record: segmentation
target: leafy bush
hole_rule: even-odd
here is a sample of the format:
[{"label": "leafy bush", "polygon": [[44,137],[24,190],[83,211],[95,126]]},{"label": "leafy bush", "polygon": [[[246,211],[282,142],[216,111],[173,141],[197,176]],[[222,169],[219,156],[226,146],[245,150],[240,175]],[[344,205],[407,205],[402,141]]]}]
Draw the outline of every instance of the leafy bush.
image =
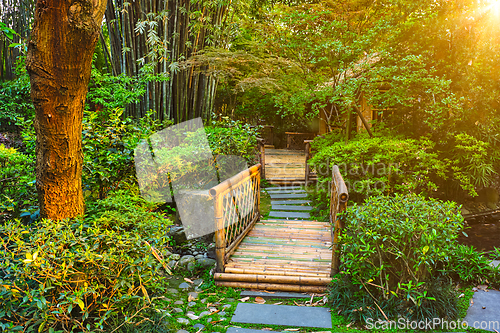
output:
[{"label": "leafy bush", "polygon": [[33,157],[25,155],[12,148],[7,148],[2,144],[0,144],[0,213],[8,212],[19,218],[22,209],[35,204],[36,200],[35,193],[35,162]]},{"label": "leafy bush", "polygon": [[343,313],[358,320],[364,313],[357,313],[360,306],[346,298],[338,297],[339,293],[350,290],[354,297],[361,297],[363,310],[377,312],[379,303],[391,309],[396,309],[402,316],[413,319],[421,319],[428,315],[431,308],[434,315],[443,318],[452,318],[453,313],[446,310],[437,301],[445,298],[437,295],[441,289],[449,297],[450,291],[443,287],[430,284],[439,276],[448,277],[452,272],[443,269],[444,263],[455,255],[455,246],[458,234],[463,229],[463,218],[454,202],[444,202],[432,199],[427,200],[420,196],[413,194],[404,196],[397,194],[393,197],[387,196],[370,197],[363,206],[356,205],[349,207],[343,217],[345,228],[340,238],[343,275],[348,276],[350,282],[341,286],[345,291],[338,290],[334,283],[332,297],[335,306],[339,306]]},{"label": "leafy bush", "polygon": [[18,57],[18,61],[16,65],[16,70],[17,80],[0,82],[0,124],[12,126],[17,125],[18,118],[25,120],[34,118],[35,112],[30,95],[30,83],[29,78],[25,69],[24,61],[24,57]]},{"label": "leafy bush", "polygon": [[[464,133],[449,136],[446,145],[423,137],[419,139],[404,139],[389,135],[369,138],[365,135],[359,135],[354,139],[345,144],[336,132],[315,140],[312,147],[316,155],[308,162],[318,173],[319,189],[327,189],[326,183],[330,180],[329,167],[334,164],[338,165],[350,192],[350,198],[358,202],[371,195],[377,195],[399,193],[420,193],[430,196],[449,197],[461,197],[465,194],[476,195],[476,187],[487,186],[492,183],[497,174],[495,166],[500,158],[498,153],[490,151],[489,144]],[[326,190],[321,190],[319,205],[324,205],[328,202]]]},{"label": "leafy bush", "polygon": [[101,111],[85,111],[85,116],[83,120],[83,131],[82,141],[84,156],[84,165],[83,174],[84,190],[101,199],[105,197],[110,190],[117,189],[122,181],[135,174],[134,167],[134,150],[140,140],[147,137],[166,124],[162,124],[153,118],[153,111],[137,121],[127,118],[123,119],[123,109],[105,109]]},{"label": "leafy bush", "polygon": [[[438,155],[433,150],[434,144],[428,140],[401,139],[393,137],[379,137],[369,138],[362,136],[345,144],[341,141],[332,142],[331,137],[336,139],[337,135],[333,134],[313,141],[313,148],[316,152],[314,156],[309,162],[318,174],[319,188],[327,188],[326,184],[331,178],[329,171],[330,165],[338,165],[348,188],[351,198],[360,202],[365,196],[398,193],[431,193],[437,190],[436,178],[440,177],[445,178],[445,172],[448,167],[448,163],[439,159]],[[323,204],[327,202],[327,195],[325,190],[322,196]]]},{"label": "leafy bush", "polygon": [[482,253],[478,251],[471,246],[459,244],[454,248],[453,255],[449,257],[445,264],[445,271],[450,272],[455,279],[469,283],[482,283],[490,279],[490,282],[500,283],[500,280],[494,278],[495,274],[495,269],[490,266],[490,259]]},{"label": "leafy bush", "polygon": [[105,200],[91,204],[88,212],[84,219],[57,221],[43,220],[28,228],[17,220],[0,225],[0,323],[3,330],[47,331],[56,330],[87,332],[95,329],[102,330],[114,319],[135,315],[139,316],[153,306],[158,292],[162,294],[164,287],[162,264],[154,256],[152,246],[158,251],[166,247],[169,239],[166,235],[170,222],[160,215],[149,211],[151,207],[135,195],[127,192],[117,192]]},{"label": "leafy bush", "polygon": [[227,119],[224,121],[214,123],[210,126],[205,127],[205,131],[209,142],[210,147],[214,156],[221,155],[230,155],[243,157],[250,166],[256,163],[256,147],[259,128],[256,127],[252,128],[248,124],[244,124],[241,122]]}]

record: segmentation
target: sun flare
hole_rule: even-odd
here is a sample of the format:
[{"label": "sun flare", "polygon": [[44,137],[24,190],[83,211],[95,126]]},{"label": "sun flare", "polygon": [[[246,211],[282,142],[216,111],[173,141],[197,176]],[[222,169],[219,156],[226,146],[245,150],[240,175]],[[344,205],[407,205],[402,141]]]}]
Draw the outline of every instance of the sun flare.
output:
[{"label": "sun flare", "polygon": [[489,4],[490,8],[493,13],[500,16],[500,0],[491,0],[489,1],[490,5]]}]

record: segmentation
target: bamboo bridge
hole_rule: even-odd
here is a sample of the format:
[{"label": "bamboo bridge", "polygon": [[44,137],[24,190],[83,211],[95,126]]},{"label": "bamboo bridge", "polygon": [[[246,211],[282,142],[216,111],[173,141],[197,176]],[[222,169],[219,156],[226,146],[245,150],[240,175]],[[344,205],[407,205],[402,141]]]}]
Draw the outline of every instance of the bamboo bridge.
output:
[{"label": "bamboo bridge", "polygon": [[[346,186],[336,165],[332,169],[332,180],[330,188],[330,222],[306,220],[270,219],[260,221],[260,183],[263,164],[257,164],[209,190],[214,202],[216,253],[217,266],[214,278],[217,285],[254,289],[305,292],[323,292],[331,281],[331,276],[338,271],[339,261],[337,247],[337,239],[342,226],[336,215],[345,209],[348,195]],[[288,184],[274,191],[285,194],[298,188]]]}]

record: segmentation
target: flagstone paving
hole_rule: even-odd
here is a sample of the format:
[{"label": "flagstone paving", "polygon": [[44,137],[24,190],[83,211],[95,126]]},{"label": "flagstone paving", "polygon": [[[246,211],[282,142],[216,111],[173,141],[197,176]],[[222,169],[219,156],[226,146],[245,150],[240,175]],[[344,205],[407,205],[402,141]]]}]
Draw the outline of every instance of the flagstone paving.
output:
[{"label": "flagstone paving", "polygon": [[464,319],[470,327],[479,328],[495,332],[495,331],[500,331],[500,292],[495,290],[490,290],[486,291],[480,290],[474,293],[471,304]]},{"label": "flagstone paving", "polygon": [[239,303],[230,322],[237,323],[275,325],[324,328],[332,328],[331,315],[329,309],[321,307],[304,307],[283,305],[265,304]]},{"label": "flagstone paving", "polygon": [[304,193],[271,193],[269,194],[272,200],[273,199],[283,199],[302,198],[306,198],[308,194]]}]

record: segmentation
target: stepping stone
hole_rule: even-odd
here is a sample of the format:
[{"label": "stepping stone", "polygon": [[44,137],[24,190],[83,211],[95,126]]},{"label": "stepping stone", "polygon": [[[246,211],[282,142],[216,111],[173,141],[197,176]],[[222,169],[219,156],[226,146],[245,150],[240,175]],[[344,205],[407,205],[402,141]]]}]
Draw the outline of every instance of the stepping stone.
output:
[{"label": "stepping stone", "polygon": [[281,199],[300,198],[306,198],[308,194],[304,193],[297,193],[287,194],[277,193],[273,193],[271,194],[270,195],[271,199]]},{"label": "stepping stone", "polygon": [[[243,328],[235,327],[229,327],[226,332],[229,333],[264,333],[267,331],[260,330]],[[274,331],[272,332],[276,332],[278,331]]]},{"label": "stepping stone", "polygon": [[279,305],[244,303],[239,303],[231,320],[232,322],[253,324],[276,325],[304,327],[332,328],[332,324],[331,315],[328,308],[316,307],[304,307]]},{"label": "stepping stone", "polygon": [[313,207],[309,206],[305,206],[287,205],[272,205],[272,209],[275,210],[279,210],[298,211],[309,211],[313,209]]},{"label": "stepping stone", "polygon": [[283,194],[290,193],[288,194],[301,193],[308,193],[304,190],[274,190],[272,191],[268,190],[267,193],[272,194]]},{"label": "stepping stone", "polygon": [[302,186],[292,186],[282,185],[284,186],[271,187],[263,188],[267,191],[288,190],[302,190],[305,188]]},{"label": "stepping stone", "polygon": [[286,218],[302,218],[306,219],[310,218],[310,214],[309,213],[291,212],[285,212],[275,211],[271,211],[269,214],[269,216]]},{"label": "stepping stone", "polygon": [[240,293],[240,297],[260,297],[266,299],[282,299],[299,298],[310,299],[311,295],[301,293],[285,292],[279,292],[269,293],[263,292],[247,291],[243,291]]},{"label": "stepping stone", "polygon": [[285,205],[298,205],[311,203],[311,201],[307,200],[272,200],[271,202],[272,204]]},{"label": "stepping stone", "polygon": [[500,291],[490,290],[487,292],[480,290],[481,291],[475,292],[472,299],[474,303],[470,306],[464,319],[464,322],[467,322],[470,327],[492,331],[500,331]]}]

